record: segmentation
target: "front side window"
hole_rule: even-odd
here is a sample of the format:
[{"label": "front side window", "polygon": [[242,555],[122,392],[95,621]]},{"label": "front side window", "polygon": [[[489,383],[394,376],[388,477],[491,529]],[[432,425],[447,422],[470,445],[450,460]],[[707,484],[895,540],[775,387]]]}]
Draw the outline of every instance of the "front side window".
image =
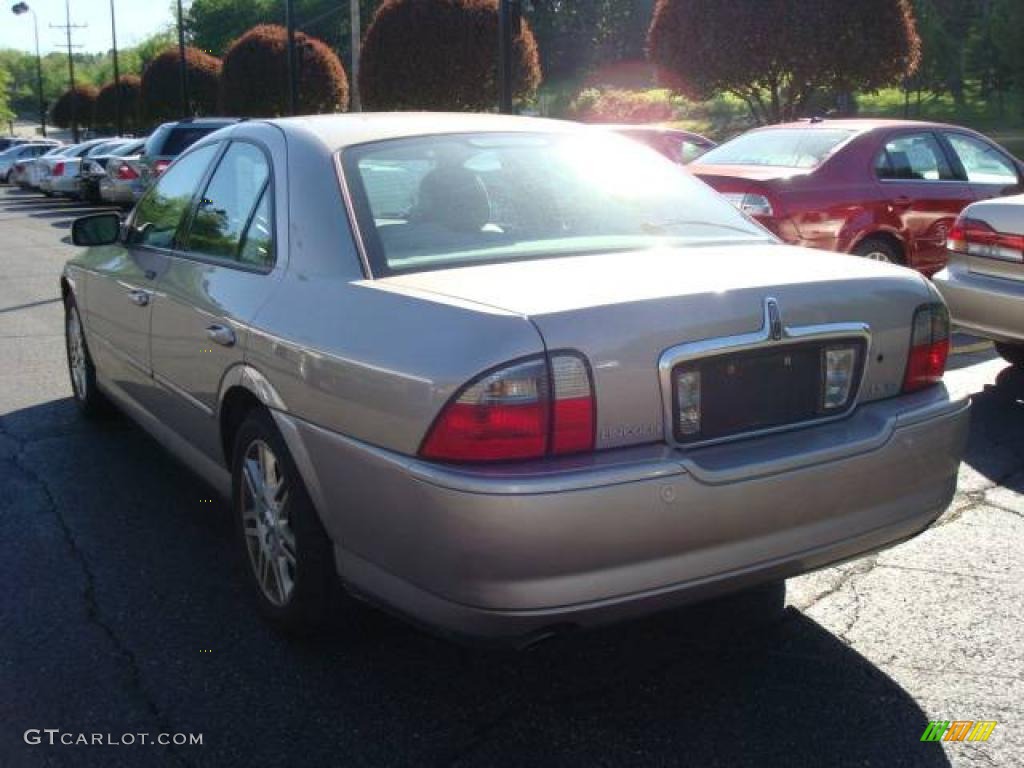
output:
[{"label": "front side window", "polygon": [[444,135],[391,140],[351,147],[343,152],[342,160],[366,248],[376,275],[486,263],[601,252],[636,250],[730,241],[763,241],[771,236],[673,162],[628,139],[612,135],[572,133],[561,134],[499,133]]},{"label": "front side window", "polygon": [[254,145],[242,142],[233,142],[225,153],[213,174],[198,204],[184,249],[211,257],[235,260],[239,257],[242,238],[249,224],[251,216],[259,201],[269,177],[269,166],[263,152]]},{"label": "front side window", "polygon": [[207,169],[218,149],[217,144],[209,144],[182,158],[165,172],[137,205],[133,220],[130,240],[131,244],[161,248],[173,248],[176,233]]},{"label": "front side window", "polygon": [[957,133],[947,133],[946,136],[961,162],[970,182],[981,184],[996,184],[1004,186],[1013,186],[1019,183],[1017,171],[1012,162],[990,144],[970,136]]},{"label": "front side window", "polygon": [[875,168],[878,178],[888,180],[939,181],[951,181],[957,179],[942,149],[934,135],[930,133],[900,135],[889,139],[876,159]]},{"label": "front side window", "polygon": [[701,157],[701,164],[716,165],[748,165],[807,169],[816,168],[856,133],[850,129],[808,128],[774,128],[749,132],[712,149]]}]

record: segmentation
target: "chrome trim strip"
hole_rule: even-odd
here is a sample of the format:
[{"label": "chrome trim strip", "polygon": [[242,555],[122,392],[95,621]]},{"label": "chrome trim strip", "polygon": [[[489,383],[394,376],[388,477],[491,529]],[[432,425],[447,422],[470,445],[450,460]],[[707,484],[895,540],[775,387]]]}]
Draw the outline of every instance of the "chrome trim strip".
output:
[{"label": "chrome trim strip", "polygon": [[151,375],[155,381],[169,391],[177,395],[194,407],[200,410],[206,415],[212,417],[214,414],[214,410],[197,399],[166,378],[155,372]]},{"label": "chrome trim strip", "polygon": [[[664,438],[671,446],[683,450],[734,441],[756,436],[772,434],[830,422],[846,417],[857,405],[866,371],[871,348],[871,327],[864,323],[840,323],[790,327],[783,324],[776,299],[768,296],[764,301],[762,325],[758,331],[727,337],[714,338],[685,343],[668,349],[660,356],[658,365],[663,404]],[[860,337],[865,343],[865,358],[861,363],[861,370],[855,396],[846,409],[831,415],[780,426],[738,433],[725,437],[688,443],[678,443],[675,438],[673,411],[672,371],[679,364],[708,357],[807,342]]]},{"label": "chrome trim strip", "polygon": [[368,279],[374,278],[365,246],[363,236],[352,201],[350,190],[345,173],[341,152],[337,152],[334,158],[336,173],[340,185],[342,197],[353,238],[364,273],[364,277]]}]

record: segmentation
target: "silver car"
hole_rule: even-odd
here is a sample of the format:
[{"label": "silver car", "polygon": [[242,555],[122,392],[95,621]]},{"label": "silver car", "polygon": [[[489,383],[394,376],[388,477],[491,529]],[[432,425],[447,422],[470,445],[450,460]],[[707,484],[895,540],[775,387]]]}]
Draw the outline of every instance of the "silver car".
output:
[{"label": "silver car", "polygon": [[232,501],[240,544],[262,612],[283,629],[309,629],[335,606],[334,586],[424,624],[453,634],[528,644],[555,633],[617,620],[780,579],[896,544],[927,528],[952,499],[968,426],[969,402],[951,396],[941,381],[949,344],[949,314],[930,282],[908,269],[784,245],[675,164],[631,140],[566,123],[497,115],[332,115],[243,122],[202,139],[176,160],[123,222],[113,213],[80,218],[72,228],[75,243],[93,246],[68,262],[61,281],[67,320],[67,350],[75,400],[89,416],[115,403]]},{"label": "silver car", "polygon": [[16,145],[0,153],[0,183],[7,183],[11,181],[11,174],[15,165],[29,161],[39,157],[52,150],[56,145],[49,142],[35,142]]},{"label": "silver car", "polygon": [[964,210],[949,234],[948,245],[949,260],[947,268],[934,276],[935,284],[943,295],[957,324],[979,335],[993,339],[997,350],[1007,361],[1024,368],[1024,194],[974,203]]}]

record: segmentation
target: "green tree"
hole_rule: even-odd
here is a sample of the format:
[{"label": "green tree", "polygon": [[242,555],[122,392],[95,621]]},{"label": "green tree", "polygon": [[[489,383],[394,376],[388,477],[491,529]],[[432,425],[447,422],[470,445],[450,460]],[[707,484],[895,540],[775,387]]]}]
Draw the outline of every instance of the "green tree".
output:
[{"label": "green tree", "polygon": [[13,119],[16,116],[9,103],[8,89],[12,78],[8,70],[2,65],[0,65],[0,121],[5,122]]},{"label": "green tree", "polygon": [[813,3],[797,0],[658,0],[649,36],[649,53],[666,85],[701,100],[720,93],[729,93],[744,99],[757,123],[770,123],[792,119],[803,114],[814,94],[824,91],[847,93],[857,90],[870,91],[898,83],[917,69],[921,48],[909,0],[817,0]]},{"label": "green tree", "polygon": [[275,0],[194,0],[187,12],[186,27],[190,43],[195,47],[213,56],[223,57],[233,41],[250,28],[261,24],[274,23],[282,17],[281,4]]}]

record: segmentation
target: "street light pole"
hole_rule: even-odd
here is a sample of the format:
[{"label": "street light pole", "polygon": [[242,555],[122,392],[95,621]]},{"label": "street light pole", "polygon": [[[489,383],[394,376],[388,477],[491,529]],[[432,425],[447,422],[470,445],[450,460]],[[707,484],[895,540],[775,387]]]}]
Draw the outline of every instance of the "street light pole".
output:
[{"label": "street light pole", "polygon": [[116,132],[118,136],[123,135],[123,123],[121,97],[121,86],[119,74],[114,0],[110,0],[111,24],[113,55],[113,70],[115,90],[115,114]]},{"label": "street light pole", "polygon": [[293,0],[285,0],[285,9],[287,36],[287,66],[288,88],[288,103],[289,115],[297,115],[297,89],[295,59],[295,20]]},{"label": "street light pole", "polygon": [[178,38],[180,65],[180,76],[182,117],[190,117],[191,113],[188,102],[188,80],[183,19],[182,0],[177,0],[178,28]]},{"label": "street light pole", "polygon": [[12,6],[12,10],[15,15],[20,15],[28,12],[32,15],[34,30],[34,36],[36,55],[36,67],[39,110],[42,137],[46,137],[46,126],[45,105],[41,64],[41,58],[39,46],[38,29],[38,19],[33,9],[24,2],[20,2]]}]

